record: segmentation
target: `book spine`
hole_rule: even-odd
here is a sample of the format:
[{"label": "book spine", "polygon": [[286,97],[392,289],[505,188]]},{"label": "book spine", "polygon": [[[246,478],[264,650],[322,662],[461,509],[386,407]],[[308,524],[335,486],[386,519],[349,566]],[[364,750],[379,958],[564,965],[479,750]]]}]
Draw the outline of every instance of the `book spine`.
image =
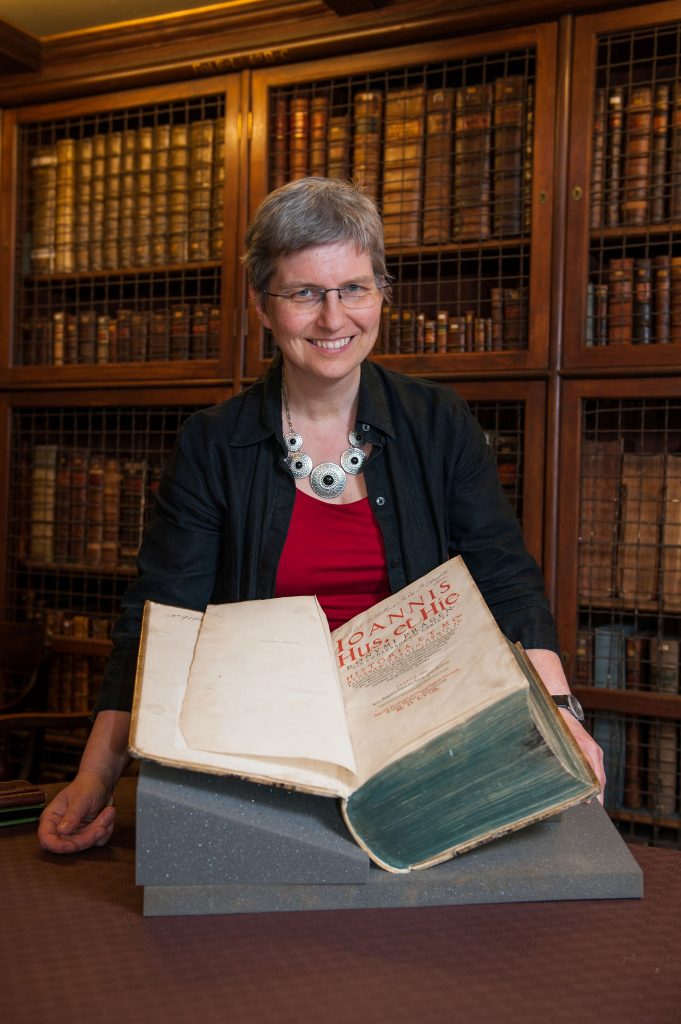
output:
[{"label": "book spine", "polygon": [[76,362],[83,364],[93,364],[96,360],[96,345],[97,325],[94,310],[88,309],[82,310],[74,320],[77,324],[77,351]]},{"label": "book spine", "polygon": [[606,166],[606,131],[607,109],[607,95],[605,89],[598,88],[594,97],[594,109],[592,135],[592,152],[590,226],[591,230],[597,230],[603,227]]},{"label": "book spine", "polygon": [[310,138],[309,171],[310,175],[324,177],[327,169],[327,140],[329,113],[329,98],[327,94],[321,93],[313,96],[310,101]]},{"label": "book spine", "polygon": [[654,330],[655,344],[668,344],[671,339],[670,331],[671,323],[671,307],[670,302],[671,290],[671,262],[669,256],[656,256],[653,261],[654,279]]},{"label": "book spine", "polygon": [[[672,815],[678,811],[678,782],[679,776],[678,765],[679,743],[678,723],[661,721],[654,727],[654,743],[651,750],[650,785],[654,812],[660,815]],[[680,645],[678,639],[664,636],[652,638],[650,644],[650,668],[652,689],[657,692],[675,694],[679,694],[679,659]]]},{"label": "book spine", "polygon": [[137,140],[136,175],[136,221],[134,241],[134,266],[146,266],[151,263],[154,186],[155,181],[153,168],[154,152],[154,129],[150,127],[143,127],[138,131]]},{"label": "book spine", "polygon": [[153,128],[151,215],[150,260],[151,265],[165,264],[168,260],[169,203],[170,199],[170,158],[171,130],[169,125],[158,125]]},{"label": "book spine", "polygon": [[118,266],[122,268],[129,268],[135,265],[135,252],[137,177],[137,154],[138,132],[130,129],[122,131],[121,150],[120,199]]},{"label": "book spine", "polygon": [[452,192],[452,162],[454,89],[434,89],[427,92],[426,107],[423,218],[423,232],[422,239],[424,244],[447,243],[450,238]]},{"label": "book spine", "polygon": [[661,589],[664,609],[675,612],[681,611],[681,455],[670,453],[665,456],[665,476],[663,498],[661,554]]},{"label": "book spine", "polygon": [[288,127],[289,119],[288,102],[286,96],[278,94],[273,100],[271,140],[272,138],[271,161],[271,180],[273,188],[278,188],[285,184],[288,179]]},{"label": "book spine", "polygon": [[143,533],[147,479],[147,461],[126,461],[122,468],[121,488],[119,510],[119,556],[121,565],[134,565],[141,542]]},{"label": "book spine", "polygon": [[581,469],[579,571],[579,595],[581,600],[615,596],[615,556],[619,515],[622,443],[621,438],[613,441],[586,441],[583,448]]},{"label": "book spine", "polygon": [[117,269],[119,256],[121,180],[122,168],[122,132],[112,132],[106,136],[105,183],[103,211],[102,269]]},{"label": "book spine", "polygon": [[168,240],[167,257],[170,263],[177,264],[187,263],[189,256],[189,192],[190,172],[189,127],[185,124],[173,124],[170,130],[170,141],[168,187]]},{"label": "book spine", "polygon": [[633,335],[633,343],[638,344],[651,344],[653,340],[653,302],[652,291],[653,287],[652,260],[648,258],[637,258],[634,263]]},{"label": "book spine", "polygon": [[74,240],[74,270],[80,272],[88,270],[90,266],[90,249],[92,189],[93,159],[93,138],[82,138],[76,143],[75,166]]},{"label": "book spine", "polygon": [[57,146],[43,146],[36,149],[30,159],[32,199],[31,241],[30,250],[31,268],[34,273],[51,273],[55,270],[56,248],[56,209],[57,187]]},{"label": "book spine", "polygon": [[351,139],[350,118],[349,114],[333,115],[329,116],[327,142],[327,177],[344,180],[348,179],[350,174],[350,143]]},{"label": "book spine", "polygon": [[670,259],[670,326],[669,339],[671,344],[681,344],[681,257],[673,256]]},{"label": "book spine", "polygon": [[188,260],[193,261],[208,261],[211,257],[211,240],[213,174],[215,139],[215,122],[211,120],[203,120],[189,125],[189,182],[188,205]]},{"label": "book spine", "polygon": [[69,529],[68,559],[70,563],[79,565],[85,563],[85,556],[87,525],[87,499],[89,454],[86,450],[72,449],[70,453]]},{"label": "book spine", "polygon": [[38,445],[33,448],[31,478],[30,558],[35,561],[53,563],[55,550],[55,514],[56,482],[58,449],[56,445]]},{"label": "book spine", "polygon": [[493,230],[495,235],[520,235],[523,227],[522,209],[523,189],[523,127],[525,120],[525,78],[519,75],[498,78],[494,84],[494,119]]},{"label": "book spine", "polygon": [[679,809],[678,784],[679,772],[678,768],[679,748],[679,727],[677,722],[659,721],[654,730],[654,741],[652,747],[649,788],[652,794],[652,810],[658,816],[677,816]]},{"label": "book spine", "polygon": [[169,313],[170,318],[169,327],[169,360],[189,359],[190,355],[191,310],[188,305],[178,305],[171,306]]},{"label": "book spine", "polygon": [[290,179],[293,180],[304,177],[308,174],[309,168],[310,104],[310,96],[301,95],[290,98]]},{"label": "book spine", "polygon": [[93,137],[92,143],[93,147],[92,162],[91,194],[90,237],[90,260],[88,269],[98,271],[103,269],[104,216],[105,204],[107,161],[107,144],[105,135],[99,134]]},{"label": "book spine", "polygon": [[666,216],[666,184],[668,145],[670,95],[669,86],[665,84],[657,86],[655,93],[653,113],[652,142],[650,188],[651,199],[650,220],[652,224],[664,223]]},{"label": "book spine", "polygon": [[105,569],[113,569],[117,567],[119,562],[119,512],[121,481],[121,472],[119,460],[115,457],[105,457],[103,464],[103,479],[102,488],[103,494],[102,515],[101,552],[101,566]]},{"label": "book spine", "polygon": [[534,158],[534,84],[532,81],[526,81],[525,114],[524,160],[523,165],[523,231],[529,234],[532,226],[533,184],[534,176],[533,172]]},{"label": "book spine", "polygon": [[220,346],[222,315],[220,306],[211,306],[209,310],[207,332],[207,346],[206,357],[213,359],[218,357]]},{"label": "book spine", "polygon": [[[592,735],[603,751],[608,781],[606,792],[606,804],[611,807],[622,807],[624,802],[626,765],[626,731],[623,715],[612,712],[601,712],[594,715]],[[629,626],[606,625],[594,628],[594,687],[619,690],[624,687],[626,666],[625,653],[625,639],[634,629]]]},{"label": "book spine", "polygon": [[594,288],[594,344],[598,346],[606,346],[609,342],[609,334],[608,330],[609,318],[609,287],[606,282],[605,284],[596,284]]},{"label": "book spine", "polygon": [[672,87],[672,92],[670,116],[671,141],[670,154],[670,206],[669,213],[671,221],[676,222],[681,221],[681,82],[675,82]]},{"label": "book spine", "polygon": [[648,198],[652,121],[653,114],[652,91],[649,86],[635,86],[631,89],[627,113],[622,212],[623,224],[642,225],[648,221]]},{"label": "book spine", "polygon": [[621,596],[633,603],[652,600],[657,596],[660,542],[660,526],[662,506],[663,455],[625,452],[622,458],[620,539],[618,550],[618,589]]},{"label": "book spine", "polygon": [[56,210],[55,259],[54,268],[57,273],[73,273],[75,266],[74,228],[75,222],[75,179],[76,143],[74,139],[67,138],[57,142]]},{"label": "book spine", "polygon": [[357,93],[353,100],[353,177],[363,185],[365,191],[372,198],[378,201],[379,191],[382,117],[383,113],[383,94],[378,91]]},{"label": "book spine", "polygon": [[620,209],[622,178],[623,137],[623,116],[624,94],[620,87],[612,90],[608,99],[608,151],[606,185],[606,227],[618,226],[620,221]]},{"label": "book spine", "polygon": [[384,159],[383,168],[383,211],[385,245],[415,245],[419,243],[423,160],[425,102],[425,86],[388,93],[385,102]]},{"label": "book spine", "polygon": [[224,226],[225,159],[225,118],[221,117],[215,120],[214,137],[212,184],[211,193],[211,218],[210,241],[210,255],[212,260],[220,260],[223,252]]},{"label": "book spine", "polygon": [[628,717],[625,724],[625,740],[626,744],[625,753],[623,800],[624,806],[630,809],[637,809],[643,806],[644,779],[643,756],[644,751],[641,733],[641,725],[638,719]]},{"label": "book spine", "polygon": [[86,539],[85,548],[85,560],[89,566],[100,566],[102,558],[103,529],[104,487],[104,456],[99,453],[91,453],[88,464],[87,475]]},{"label": "book spine", "polygon": [[114,331],[117,322],[111,320],[109,314],[98,314],[96,317],[96,323],[95,360],[98,365],[103,365],[117,361],[117,351],[115,347],[112,347],[112,337],[116,337]]},{"label": "book spine", "polygon": [[168,311],[164,309],[152,311],[150,318],[147,357],[149,361],[166,361],[169,357],[169,320]]},{"label": "book spine", "polygon": [[634,261],[632,257],[611,260],[609,266],[609,320],[608,341],[610,345],[631,344],[633,331],[633,281]]},{"label": "book spine", "polygon": [[458,240],[482,240],[490,237],[491,145],[493,90],[492,85],[473,85],[455,90],[456,113],[455,128],[455,201],[453,235]]}]

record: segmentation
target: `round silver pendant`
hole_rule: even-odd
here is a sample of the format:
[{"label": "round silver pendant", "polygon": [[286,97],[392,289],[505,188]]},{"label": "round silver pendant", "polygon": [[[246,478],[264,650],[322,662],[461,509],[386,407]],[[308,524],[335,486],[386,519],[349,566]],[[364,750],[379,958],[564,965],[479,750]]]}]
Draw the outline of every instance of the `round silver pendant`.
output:
[{"label": "round silver pendant", "polygon": [[366,441],[363,435],[359,432],[355,430],[351,430],[348,436],[348,441],[352,447],[363,447]]},{"label": "round silver pendant", "polygon": [[346,484],[346,474],[336,463],[326,462],[315,466],[310,476],[310,484],[315,494],[323,498],[333,498],[342,493]]},{"label": "round silver pendant", "polygon": [[353,446],[347,449],[341,454],[340,461],[340,465],[345,472],[352,475],[356,475],[361,473],[366,457],[365,453],[359,448]]},{"label": "round silver pendant", "polygon": [[303,443],[302,436],[292,430],[284,435],[284,442],[288,452],[298,452],[301,448]]},{"label": "round silver pendant", "polygon": [[311,474],[312,466],[312,460],[308,454],[301,452],[297,452],[287,457],[283,462],[284,465],[294,478],[304,478]]}]

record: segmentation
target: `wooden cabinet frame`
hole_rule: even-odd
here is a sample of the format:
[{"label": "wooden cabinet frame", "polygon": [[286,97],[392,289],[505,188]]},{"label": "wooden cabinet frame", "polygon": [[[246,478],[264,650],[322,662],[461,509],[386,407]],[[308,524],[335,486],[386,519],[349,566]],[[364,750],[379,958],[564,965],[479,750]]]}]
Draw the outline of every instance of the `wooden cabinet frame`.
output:
[{"label": "wooden cabinet frame", "polygon": [[[440,61],[492,55],[508,50],[523,48],[536,48],[536,80],[533,164],[532,223],[529,247],[530,254],[528,347],[521,351],[376,356],[378,360],[399,371],[428,375],[454,372],[477,376],[546,369],[549,361],[550,278],[552,237],[554,128],[556,87],[557,27],[554,23],[431,43],[427,46],[405,47],[331,60],[254,72],[252,76],[252,99],[253,121],[249,173],[249,217],[268,192],[269,147],[271,140],[269,120],[269,91],[277,86],[314,83],[327,78],[374,73]],[[244,375],[251,379],[262,372],[268,362],[262,356],[262,332],[260,324],[252,308],[249,313]],[[484,247],[477,243],[467,243],[472,250]],[[420,251],[426,256],[433,250],[423,247]],[[456,252],[456,242],[445,247]]]}]

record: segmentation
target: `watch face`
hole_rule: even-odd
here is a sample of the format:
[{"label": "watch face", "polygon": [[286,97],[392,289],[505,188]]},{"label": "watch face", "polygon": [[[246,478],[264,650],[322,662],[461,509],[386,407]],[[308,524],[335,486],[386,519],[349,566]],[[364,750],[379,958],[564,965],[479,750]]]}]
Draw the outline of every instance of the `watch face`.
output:
[{"label": "watch face", "polygon": [[570,710],[576,719],[580,722],[584,722],[585,718],[584,712],[581,704],[577,698],[570,693],[567,697],[567,703]]}]

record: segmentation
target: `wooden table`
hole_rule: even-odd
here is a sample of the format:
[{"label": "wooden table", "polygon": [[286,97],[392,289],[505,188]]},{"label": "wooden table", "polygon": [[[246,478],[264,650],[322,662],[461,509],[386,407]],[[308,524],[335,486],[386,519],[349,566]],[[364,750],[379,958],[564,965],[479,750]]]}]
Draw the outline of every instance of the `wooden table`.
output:
[{"label": "wooden table", "polygon": [[493,1024],[500,1022],[594,1024],[673,1024],[681,1019],[681,852],[633,846],[646,880],[643,900],[482,905],[435,908],[143,919],[141,891],[134,882],[134,779],[124,779],[117,792],[119,823],[110,846],[63,858],[39,850],[33,824],[0,829],[0,1018],[7,1024],[58,1024],[69,1021],[186,1024],[293,1024],[351,1022],[355,1024],[454,1022]]}]

